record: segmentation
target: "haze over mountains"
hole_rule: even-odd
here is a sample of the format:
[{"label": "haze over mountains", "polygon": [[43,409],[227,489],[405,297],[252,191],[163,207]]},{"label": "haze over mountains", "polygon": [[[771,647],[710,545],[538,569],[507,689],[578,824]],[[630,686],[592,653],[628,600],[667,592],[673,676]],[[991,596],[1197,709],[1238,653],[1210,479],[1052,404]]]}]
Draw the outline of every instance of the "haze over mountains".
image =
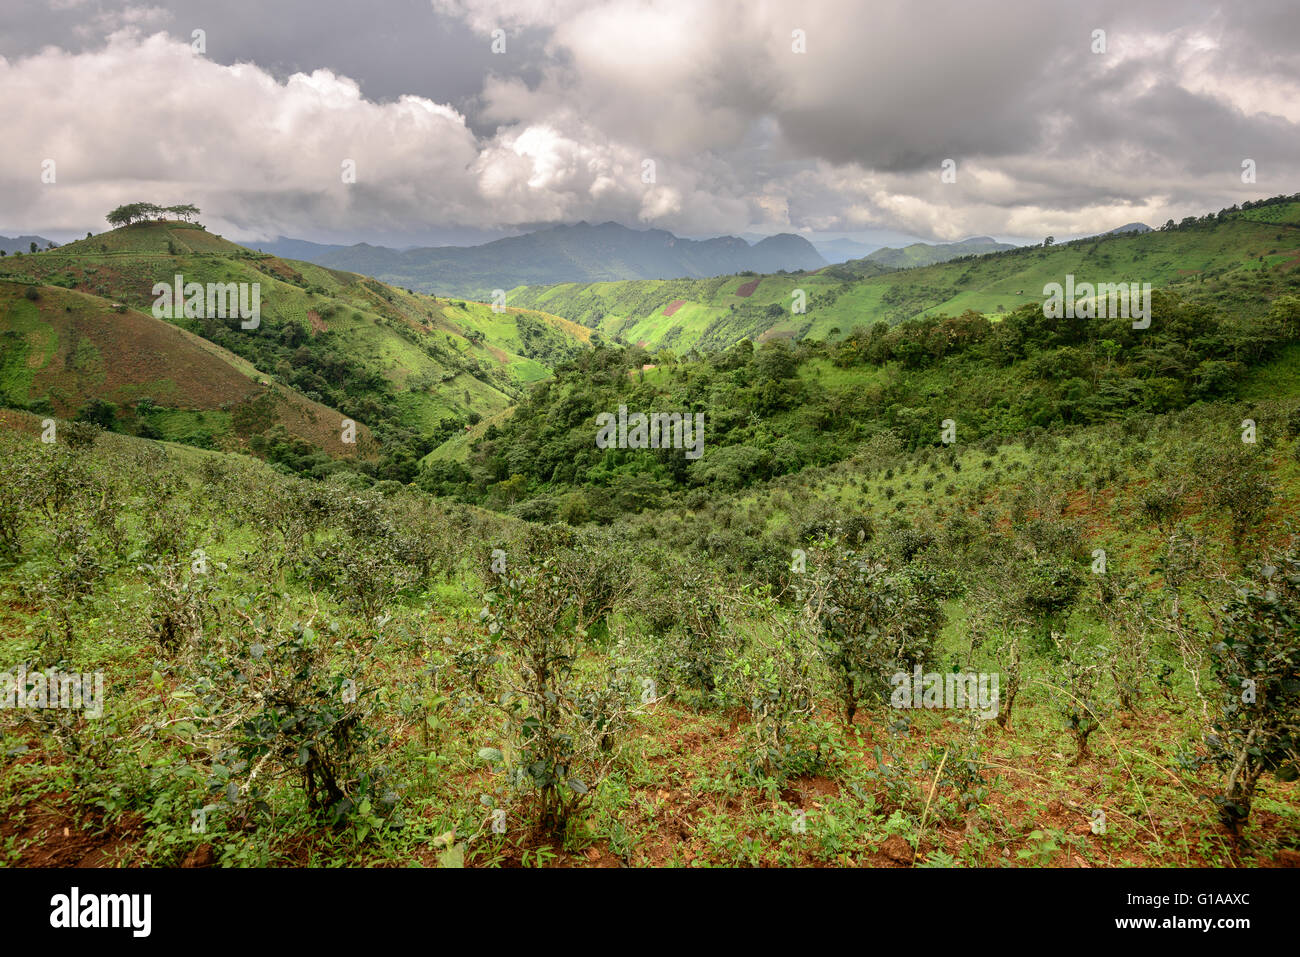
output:
[{"label": "haze over mountains", "polygon": [[284,238],[254,245],[266,252],[369,275],[389,283],[417,291],[487,299],[493,290],[526,285],[635,279],[700,278],[750,271],[766,273],[817,269],[829,264],[806,239],[792,234],[778,234],[752,244],[732,235],[705,240],[684,239],[661,229],[634,230],[610,221],[597,225],[581,222],[574,225],[562,225],[471,247],[443,246],[400,250],[363,243],[351,246],[331,246]]},{"label": "haze over mountains", "polygon": [[[45,250],[51,245],[52,241],[41,236],[31,235],[21,235],[16,237],[0,236],[0,249],[7,254],[18,252],[28,253],[30,249],[30,244],[35,242],[39,250]],[[57,247],[58,243],[52,244]]]},{"label": "haze over mountains", "polygon": [[834,264],[856,259],[864,258],[881,247],[880,243],[866,243],[847,238],[839,238],[830,240],[813,240],[813,244],[819,253],[829,262]]},{"label": "haze over mountains", "polygon": [[[733,235],[700,240],[683,238],[661,229],[635,230],[611,221],[597,225],[581,223],[551,227],[474,246],[446,246],[399,249],[360,243],[348,246],[315,243],[286,237],[252,245],[267,253],[368,275],[412,291],[487,300],[495,289],[509,290],[515,287],[644,279],[700,279],[751,272],[766,273],[813,271],[835,263],[894,269],[933,265],[959,258],[1014,249],[1016,245],[982,235],[951,243],[915,243],[902,247],[879,247],[845,238],[814,243],[788,232],[751,242]],[[1114,233],[1150,231],[1144,224],[1135,222],[1108,231]]]},{"label": "haze over mountains", "polygon": [[[963,257],[1017,248],[984,235],[950,243],[913,243],[903,247],[878,246],[846,238],[813,242],[788,232],[751,241],[733,236],[689,240],[661,229],[635,230],[611,221],[597,225],[582,223],[555,226],[478,245],[395,248],[364,243],[349,245],[319,243],[286,237],[248,245],[273,255],[368,275],[414,291],[487,300],[495,289],[507,290],[524,285],[652,279],[706,278],[747,273],[810,272],[836,263],[893,269],[932,265]],[[23,235],[15,237],[0,236],[0,251],[29,253],[32,241],[43,251],[52,243],[43,236]],[[1144,223],[1133,222],[1101,234],[1150,231]]]}]

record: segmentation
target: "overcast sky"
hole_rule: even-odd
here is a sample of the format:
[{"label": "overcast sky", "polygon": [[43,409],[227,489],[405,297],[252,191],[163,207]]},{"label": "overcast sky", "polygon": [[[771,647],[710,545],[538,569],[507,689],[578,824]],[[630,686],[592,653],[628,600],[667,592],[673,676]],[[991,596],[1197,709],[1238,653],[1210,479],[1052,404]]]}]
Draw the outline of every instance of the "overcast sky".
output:
[{"label": "overcast sky", "polygon": [[[242,242],[284,235],[327,242],[420,243],[480,241],[542,224],[609,220],[691,236],[794,231],[811,238],[950,241],[978,234],[1021,242],[1097,232],[1137,220],[1153,225],[1259,197],[1300,191],[1300,5],[1295,0],[1214,2],[1121,0],[659,0],[224,0],[4,0],[0,44],[0,234],[34,233],[60,240],[107,228],[102,214],[123,202],[196,203],[208,228]],[[1256,183],[1242,183],[1242,162],[1255,163]],[[356,183],[343,183],[344,161],[355,163]],[[955,163],[955,182],[942,181],[944,160]],[[46,160],[54,161],[54,183],[41,182]],[[1097,30],[1105,30],[1105,52],[1094,52]]]}]

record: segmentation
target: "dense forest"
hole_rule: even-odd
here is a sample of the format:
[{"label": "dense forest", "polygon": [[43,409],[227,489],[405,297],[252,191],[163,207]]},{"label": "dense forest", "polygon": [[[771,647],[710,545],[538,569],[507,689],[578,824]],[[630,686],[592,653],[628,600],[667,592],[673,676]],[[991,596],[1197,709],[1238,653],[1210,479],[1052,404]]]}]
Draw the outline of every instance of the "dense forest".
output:
[{"label": "dense forest", "polygon": [[[942,445],[943,421],[952,420],[961,443],[1006,438],[1031,430],[1065,429],[1184,409],[1190,404],[1234,397],[1248,369],[1275,359],[1283,348],[1300,340],[1300,297],[1279,297],[1262,320],[1227,321],[1211,307],[1159,291],[1153,297],[1151,330],[1136,330],[1128,320],[1047,320],[1041,307],[1025,306],[995,323],[976,313],[911,321],[892,327],[880,322],[836,342],[772,340],[757,347],[747,338],[725,352],[676,358],[665,351],[652,356],[640,348],[599,347],[557,367],[555,379],[537,386],[508,419],[475,442],[466,461],[431,462],[418,479],[420,486],[433,493],[510,508],[521,517],[552,521],[565,504],[600,522],[663,504],[666,496],[689,491],[728,492],[844,459],[871,437],[888,433],[907,451]],[[673,449],[604,452],[595,446],[592,425],[597,415],[620,406],[646,410],[706,411],[707,456],[692,462]]]}]

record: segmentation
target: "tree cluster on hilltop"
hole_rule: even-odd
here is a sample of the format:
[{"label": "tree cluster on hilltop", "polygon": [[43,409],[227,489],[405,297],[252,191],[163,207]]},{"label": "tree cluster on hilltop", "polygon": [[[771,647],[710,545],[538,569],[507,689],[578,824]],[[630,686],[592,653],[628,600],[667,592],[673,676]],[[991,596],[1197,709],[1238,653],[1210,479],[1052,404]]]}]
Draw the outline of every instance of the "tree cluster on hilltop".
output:
[{"label": "tree cluster on hilltop", "polygon": [[123,205],[111,210],[106,216],[107,221],[114,227],[129,225],[135,222],[163,218],[163,214],[169,213],[189,223],[191,216],[197,216],[201,211],[197,206],[190,204],[183,204],[171,206],[161,206],[152,203],[138,202]]}]

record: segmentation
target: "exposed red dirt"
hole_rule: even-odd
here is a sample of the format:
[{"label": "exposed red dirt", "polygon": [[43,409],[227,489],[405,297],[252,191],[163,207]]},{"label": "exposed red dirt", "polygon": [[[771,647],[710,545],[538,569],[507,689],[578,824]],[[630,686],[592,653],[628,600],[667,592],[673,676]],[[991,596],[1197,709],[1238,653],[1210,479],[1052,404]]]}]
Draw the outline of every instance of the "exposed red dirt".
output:
[{"label": "exposed red dirt", "polygon": [[110,827],[92,819],[79,821],[63,802],[69,797],[63,792],[32,802],[0,823],[0,837],[13,837],[20,854],[17,865],[23,867],[109,867],[135,863],[141,849],[145,829],[143,819],[132,811]]}]

